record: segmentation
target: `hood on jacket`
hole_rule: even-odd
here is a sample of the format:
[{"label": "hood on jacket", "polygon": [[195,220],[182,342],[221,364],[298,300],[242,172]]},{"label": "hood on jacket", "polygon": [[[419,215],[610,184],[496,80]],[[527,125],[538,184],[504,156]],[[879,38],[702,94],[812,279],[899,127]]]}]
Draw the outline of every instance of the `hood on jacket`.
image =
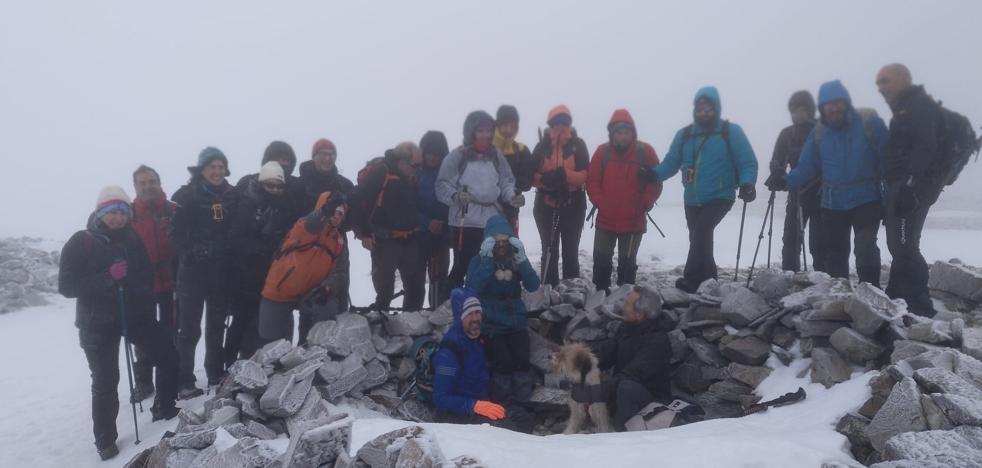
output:
[{"label": "hood on jacket", "polygon": [[453,317],[453,323],[450,331],[448,331],[448,335],[455,334],[464,338],[468,338],[464,332],[462,322],[462,315],[464,302],[469,298],[473,297],[477,298],[477,293],[472,289],[463,287],[461,288],[456,288],[451,291],[451,306]]},{"label": "hood on jacket", "polygon": [[449,152],[449,146],[445,136],[441,131],[430,130],[424,134],[419,143],[419,147],[423,154],[431,154],[439,156],[441,158],[445,157]]},{"label": "hood on jacket", "polygon": [[803,107],[807,110],[810,116],[814,117],[816,110],[816,103],[810,92],[806,90],[799,90],[792,94],[788,103],[788,110],[792,111],[796,108]]},{"label": "hood on jacket", "polygon": [[493,128],[494,126],[494,118],[488,113],[479,109],[468,114],[463,125],[463,142],[465,146],[473,143],[476,130],[482,126],[488,124]]},{"label": "hood on jacket", "polygon": [[716,115],[717,120],[720,119],[721,113],[721,102],[718,90],[713,86],[707,86],[699,89],[693,99],[693,106],[702,98],[705,98],[710,101],[716,111],[717,117]]},{"label": "hood on jacket", "polygon": [[607,126],[608,133],[612,133],[616,124],[621,123],[629,125],[636,135],[637,132],[634,120],[630,113],[625,109],[618,109],[613,112]]},{"label": "hood on jacket", "polygon": [[292,175],[294,170],[296,167],[297,159],[294,150],[288,143],[276,140],[270,143],[265,150],[263,156],[261,164],[264,164],[271,161],[278,161],[281,159],[288,159],[290,162],[288,166],[283,167],[285,175]]},{"label": "hood on jacket", "polygon": [[821,107],[828,103],[839,100],[844,100],[847,104],[848,109],[847,113],[852,115],[853,109],[850,95],[845,87],[840,80],[832,80],[822,84],[819,90],[818,99],[818,103],[821,119],[825,124],[825,118],[821,111]]},{"label": "hood on jacket", "polygon": [[500,234],[505,234],[512,238],[515,235],[508,221],[501,215],[495,215],[487,220],[484,232],[484,238],[493,237]]}]

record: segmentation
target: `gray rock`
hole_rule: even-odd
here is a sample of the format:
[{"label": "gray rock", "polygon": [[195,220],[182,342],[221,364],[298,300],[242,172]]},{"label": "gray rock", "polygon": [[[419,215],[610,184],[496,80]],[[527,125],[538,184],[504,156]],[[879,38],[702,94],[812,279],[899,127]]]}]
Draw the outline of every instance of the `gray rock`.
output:
[{"label": "gray rock", "polygon": [[976,359],[982,359],[982,328],[976,327],[965,328],[962,333],[962,340],[961,351],[966,354]]},{"label": "gray rock", "polygon": [[550,298],[552,290],[551,285],[542,285],[537,291],[524,294],[523,299],[528,311],[543,310],[550,306]]},{"label": "gray rock", "polygon": [[[243,437],[230,447],[216,452],[207,457],[207,461],[194,460],[191,466],[200,466],[204,468],[233,467],[255,468],[266,467],[274,463],[281,454],[276,448],[273,441],[260,440],[253,437]],[[206,448],[199,457],[205,454]]]},{"label": "gray rock", "polygon": [[895,435],[907,432],[923,431],[927,429],[927,422],[924,416],[920,401],[920,393],[915,382],[912,378],[905,378],[896,384],[888,399],[866,429],[866,434],[874,448],[882,453],[888,440]]},{"label": "gray rock", "polygon": [[284,459],[288,461],[287,466],[294,468],[316,468],[335,461],[339,453],[346,451],[351,437],[351,427],[354,419],[342,413],[311,424],[313,426],[300,434],[291,436],[290,444]]},{"label": "gray rock", "polygon": [[399,452],[399,456],[394,466],[396,468],[441,468],[445,466],[447,462],[446,458],[433,438],[429,437],[418,437],[408,439]]},{"label": "gray rock", "polygon": [[530,349],[530,364],[540,372],[546,374],[552,370],[551,359],[552,354],[558,350],[559,346],[543,337],[537,333],[529,331]]},{"label": "gray rock", "polygon": [[771,342],[779,347],[787,349],[793,345],[797,337],[794,331],[778,323],[773,329],[771,337]]},{"label": "gray rock", "polygon": [[295,348],[279,359],[279,361],[284,368],[289,369],[296,367],[306,362],[314,360],[322,360],[327,359],[327,351],[319,346],[313,345],[308,348],[300,347]]},{"label": "gray rock", "polygon": [[919,385],[927,391],[933,393],[940,393],[951,394],[977,400],[982,400],[982,391],[962,378],[949,370],[942,368],[935,367],[933,368],[924,368],[914,371],[913,378]]},{"label": "gray rock", "polygon": [[376,387],[385,383],[389,376],[387,369],[383,366],[381,362],[377,360],[371,360],[364,366],[367,372],[365,377],[359,385],[362,389],[370,389]]},{"label": "gray rock", "polygon": [[453,320],[452,310],[449,301],[446,301],[429,314],[427,318],[430,323],[435,327],[440,327],[452,324]]},{"label": "gray rock", "polygon": [[704,376],[701,368],[694,364],[688,363],[684,363],[674,372],[673,380],[677,386],[691,393],[695,394],[704,392],[713,384],[714,380],[709,379]]},{"label": "gray rock", "polygon": [[886,352],[886,348],[882,346],[858,332],[848,327],[838,328],[829,338],[831,346],[844,357],[856,364],[863,365],[868,361],[875,360]]},{"label": "gray rock", "polygon": [[329,382],[326,388],[329,400],[335,400],[356,387],[359,384],[367,377],[368,372],[362,363],[361,359],[354,355],[350,355],[343,360],[340,364],[339,376],[335,379]]},{"label": "gray rock", "polygon": [[251,360],[238,360],[229,367],[228,372],[229,377],[237,384],[247,391],[254,393],[260,393],[264,391],[269,382],[268,377],[264,369],[258,362]]},{"label": "gray rock", "polygon": [[822,321],[817,321],[801,320],[796,327],[802,338],[813,337],[829,337],[836,331],[844,327],[848,327],[848,322]]},{"label": "gray rock", "polygon": [[752,396],[754,389],[744,384],[731,379],[726,379],[712,384],[709,388],[708,392],[724,400],[737,403],[742,403],[747,399],[743,397]]},{"label": "gray rock", "polygon": [[409,352],[412,347],[414,341],[411,337],[405,336],[391,336],[385,340],[385,346],[379,351],[382,353],[388,355],[404,355]]},{"label": "gray rock", "polygon": [[819,383],[828,388],[838,383],[844,382],[849,379],[853,368],[833,349],[829,348],[814,348],[811,354],[812,361],[811,366],[811,378],[812,382]]},{"label": "gray rock", "polygon": [[[346,357],[353,353],[357,353],[363,362],[375,358],[376,350],[372,340],[372,334],[369,322],[364,316],[352,313],[344,313],[337,316],[337,320],[319,322],[313,326],[308,334],[307,341],[309,345],[316,345],[325,349],[330,353],[337,356]],[[417,312],[413,312],[419,320],[426,321]],[[389,332],[390,335],[401,334]]]},{"label": "gray rock", "polygon": [[276,362],[278,362],[280,358],[293,349],[293,345],[288,341],[284,339],[281,339],[265,345],[259,350],[256,353],[251,359],[257,362],[263,367],[271,365]]},{"label": "gray rock", "polygon": [[932,350],[941,350],[942,348],[937,346],[910,340],[898,340],[893,343],[893,351],[891,355],[891,363],[895,364],[901,361],[903,361],[922,354]]},{"label": "gray rock", "polygon": [[940,321],[929,320],[924,322],[912,324],[908,329],[908,339],[929,343],[945,345],[953,342],[953,336],[951,323]]},{"label": "gray rock", "polygon": [[765,298],[770,299],[775,299],[786,296],[790,293],[793,287],[793,272],[776,269],[766,269],[758,272],[751,283],[751,289]]},{"label": "gray rock", "polygon": [[930,397],[934,403],[945,415],[950,422],[956,426],[965,425],[978,426],[982,426],[982,401],[976,400],[958,395],[954,394],[932,394]]},{"label": "gray rock", "polygon": [[591,342],[603,340],[607,338],[607,334],[605,329],[590,327],[584,327],[582,328],[578,328],[569,335],[569,339],[574,342]]},{"label": "gray rock", "polygon": [[539,386],[534,389],[532,394],[529,399],[529,404],[553,408],[562,408],[566,407],[569,400],[569,392],[565,390]]},{"label": "gray rock", "polygon": [[982,302],[982,275],[961,265],[956,265],[946,262],[942,262],[938,261],[933,264],[930,270],[929,288],[944,291],[975,302]]},{"label": "gray rock", "polygon": [[851,318],[847,313],[846,315],[844,307],[840,310],[827,311],[818,309],[811,309],[800,313],[799,316],[802,321],[822,321],[847,322],[851,320]]},{"label": "gray rock", "polygon": [[755,388],[765,379],[769,376],[772,371],[769,367],[749,366],[734,362],[727,365],[727,374],[733,379],[751,388]]},{"label": "gray rock", "polygon": [[570,304],[577,308],[581,308],[585,306],[586,300],[586,294],[581,291],[569,291],[560,295],[562,302],[566,304]]},{"label": "gray rock", "polygon": [[750,290],[740,286],[735,292],[726,296],[721,303],[721,311],[723,319],[730,324],[737,327],[746,326],[769,311],[772,308],[766,303],[762,297]]},{"label": "gray rock", "polygon": [[259,404],[258,398],[256,395],[244,392],[239,392],[235,398],[241,408],[241,412],[247,416],[254,419],[262,419],[266,417],[261,411]]},{"label": "gray rock", "polygon": [[680,362],[686,358],[689,353],[689,349],[686,336],[681,330],[673,330],[667,334],[672,351],[672,355],[671,362],[674,363]]},{"label": "gray rock", "polygon": [[942,408],[941,408],[934,402],[930,396],[922,394],[920,398],[922,409],[929,430],[947,430],[955,427],[946,415]]},{"label": "gray rock", "polygon": [[372,468],[389,468],[395,466],[398,459],[400,448],[404,446],[405,442],[410,439],[428,436],[428,432],[420,426],[410,426],[390,432],[378,436],[362,446],[357,452],[356,457],[357,460]]},{"label": "gray rock", "polygon": [[675,287],[665,287],[658,290],[662,298],[664,307],[684,307],[689,305],[691,301],[690,294]]},{"label": "gray rock", "polygon": [[746,337],[736,338],[720,347],[722,355],[735,362],[752,366],[758,366],[765,363],[770,354],[770,345],[756,336],[751,335]]},{"label": "gray rock", "polygon": [[921,432],[909,432],[898,434],[885,443],[884,448],[881,452],[885,460],[891,461],[904,460],[927,461],[945,460],[954,467],[975,467],[982,466],[982,428],[967,426],[962,426],[949,431],[941,431],[937,430]]},{"label": "gray rock", "polygon": [[687,339],[687,345],[697,359],[704,364],[713,367],[725,367],[728,363],[717,346],[708,342],[701,338],[695,337]]},{"label": "gray rock", "polygon": [[872,336],[887,323],[899,320],[906,311],[902,302],[893,301],[881,290],[867,283],[860,283],[855,289],[854,294],[846,304],[846,313],[853,319],[852,327],[858,331],[868,336]]},{"label": "gray rock", "polygon": [[252,437],[263,440],[271,440],[277,438],[277,433],[266,426],[256,421],[250,421],[245,424],[246,434]]},{"label": "gray rock", "polygon": [[840,419],[835,428],[836,432],[846,436],[852,445],[857,446],[869,445],[870,443],[865,431],[870,422],[868,418],[852,413],[848,413]]},{"label": "gray rock", "polygon": [[294,369],[287,373],[274,375],[270,382],[268,387],[260,399],[260,409],[265,413],[273,416],[282,417],[290,416],[298,410],[306,398],[311,388],[316,371],[321,367],[322,363],[318,361],[313,361]]}]

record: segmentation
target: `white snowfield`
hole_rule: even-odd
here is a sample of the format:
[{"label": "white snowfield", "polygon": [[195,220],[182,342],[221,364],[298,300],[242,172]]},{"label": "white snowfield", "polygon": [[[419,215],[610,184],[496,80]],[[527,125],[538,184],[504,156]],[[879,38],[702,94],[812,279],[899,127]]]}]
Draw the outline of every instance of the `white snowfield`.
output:
[{"label": "white snowfield", "polygon": [[[858,368],[852,380],[827,389],[798,374],[809,367],[810,359],[798,359],[788,368],[772,357],[768,365],[776,369],[758,389],[765,401],[803,386],[808,393],[807,401],[740,419],[714,420],[656,432],[542,437],[525,435],[488,427],[429,424],[446,456],[473,455],[491,467],[681,467],[816,468],[827,462],[833,466],[860,466],[848,456],[847,439],[834,431],[834,425],[843,414],[856,409],[870,396],[866,383],[872,374],[861,374]],[[0,423],[0,467],[121,467],[140,451],[154,445],[166,430],[173,430],[177,420],[152,423],[148,399],[138,417],[142,443],[135,447],[124,358],[120,352],[120,411],[117,420],[120,455],[108,462],[100,462],[92,443],[89,373],[74,324],[74,301],[54,296],[51,305],[0,315],[0,355],[5,359],[0,376],[0,402],[4,403]],[[643,271],[664,270],[684,263],[688,243],[681,207],[671,205],[658,207],[651,213],[669,237],[663,240],[653,229],[645,236],[639,258]],[[978,231],[929,229],[924,232],[924,251],[929,261],[959,257],[969,264],[982,265],[982,249],[968,249]],[[352,294],[357,305],[366,305],[375,298],[368,275],[371,265],[366,251],[357,246],[352,249]],[[737,204],[717,230],[716,252],[719,265],[734,265],[740,211]],[[375,436],[410,423],[392,420],[362,419],[355,422],[353,451]],[[741,266],[750,266],[766,198],[748,211]],[[541,250],[530,208],[523,211],[521,235],[534,262]],[[773,261],[780,262],[780,237],[783,209],[776,210]],[[585,226],[580,257],[588,259],[592,250],[593,230]],[[199,385],[204,385],[203,340],[197,352]],[[196,407],[202,405],[206,396],[178,404]],[[880,238],[884,264],[890,263],[884,237]],[[766,237],[757,263],[760,268],[766,255]],[[678,190],[676,184],[668,184],[665,190]]]}]

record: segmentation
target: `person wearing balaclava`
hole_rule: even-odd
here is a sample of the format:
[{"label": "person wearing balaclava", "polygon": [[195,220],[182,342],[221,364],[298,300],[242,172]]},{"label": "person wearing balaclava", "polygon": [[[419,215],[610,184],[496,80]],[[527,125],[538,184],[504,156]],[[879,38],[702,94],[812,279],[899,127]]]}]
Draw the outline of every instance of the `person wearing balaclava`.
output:
[{"label": "person wearing balaclava", "polygon": [[450,286],[454,288],[462,286],[470,260],[477,254],[484,237],[484,226],[491,217],[505,212],[505,205],[519,208],[525,204],[525,198],[516,187],[515,178],[507,161],[502,154],[493,144],[495,121],[491,115],[483,111],[473,111],[466,117],[463,127],[463,143],[455,149],[443,160],[437,177],[436,188],[437,198],[449,207],[448,222],[454,258],[450,274]]},{"label": "person wearing balaclava", "polygon": [[179,397],[185,399],[200,395],[204,392],[197,387],[194,372],[196,347],[202,334],[201,321],[205,315],[205,365],[208,386],[218,385],[225,375],[223,341],[229,301],[229,263],[232,253],[229,231],[232,219],[237,209],[240,194],[226,179],[230,175],[227,157],[218,148],[208,147],[200,152],[197,165],[188,167],[191,177],[188,183],[177,190],[171,198],[177,205],[171,225],[170,237],[178,253],[179,263],[177,277],[178,308],[179,312],[178,328],[175,340],[180,360]]},{"label": "person wearing balaclava", "polygon": [[665,160],[655,167],[645,169],[649,180],[665,181],[681,171],[686,220],[689,233],[689,248],[683,276],[676,281],[676,287],[693,294],[704,280],[717,277],[717,267],[714,255],[714,230],[730,210],[737,196],[746,204],[755,200],[758,163],[750,142],[740,126],[721,118],[721,101],[717,88],[710,86],[699,89],[693,100],[693,123],[677,131]]},{"label": "person wearing balaclava", "polygon": [[425,265],[425,273],[429,278],[429,288],[427,294],[430,307],[436,308],[450,297],[448,275],[450,263],[450,238],[447,224],[449,207],[437,198],[436,189],[436,182],[441,164],[449,152],[448,144],[445,136],[442,132],[431,130],[424,134],[419,145],[422,156],[422,164],[416,169],[417,209],[419,224],[417,228],[417,234]]},{"label": "person wearing balaclava", "polygon": [[[782,243],[782,269],[786,271],[799,271],[801,267],[803,234],[806,226],[809,230],[809,251],[812,256],[812,268],[816,271],[826,271],[825,259],[824,234],[821,223],[819,191],[821,181],[817,179],[800,191],[792,191],[788,193]],[[789,167],[793,170],[798,164],[800,155],[806,139],[816,124],[815,114],[816,105],[810,92],[802,90],[792,94],[788,104],[792,125],[784,128],[779,134],[770,163],[770,175],[765,184],[772,191],[780,188],[773,182],[785,176]]]}]

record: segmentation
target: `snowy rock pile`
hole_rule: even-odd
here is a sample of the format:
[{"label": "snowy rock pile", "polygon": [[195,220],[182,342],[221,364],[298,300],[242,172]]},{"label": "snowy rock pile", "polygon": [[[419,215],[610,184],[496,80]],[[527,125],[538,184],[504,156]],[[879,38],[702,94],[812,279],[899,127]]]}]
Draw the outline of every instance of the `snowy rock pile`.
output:
[{"label": "snowy rock pile", "polygon": [[48,252],[34,247],[39,240],[27,238],[9,239],[0,239],[0,314],[28,307],[48,304],[43,295],[47,293],[57,293],[57,277],[60,252]]}]

